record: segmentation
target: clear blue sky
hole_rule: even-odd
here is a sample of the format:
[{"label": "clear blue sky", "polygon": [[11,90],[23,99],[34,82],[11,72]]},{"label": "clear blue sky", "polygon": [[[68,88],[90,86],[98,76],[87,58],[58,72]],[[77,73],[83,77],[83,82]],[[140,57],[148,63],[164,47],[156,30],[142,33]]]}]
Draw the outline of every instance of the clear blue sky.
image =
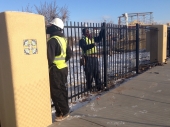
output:
[{"label": "clear blue sky", "polygon": [[[60,7],[67,6],[70,13],[70,17],[69,21],[84,22],[100,22],[106,20],[110,20],[114,22],[115,23],[117,23],[118,17],[122,15],[124,13],[153,12],[154,21],[157,22],[161,23],[165,23],[170,22],[170,0],[56,0],[57,5]],[[0,12],[9,11],[20,11],[29,4],[30,7],[34,7],[34,5],[38,6],[46,1],[48,3],[54,0],[0,0]]]}]

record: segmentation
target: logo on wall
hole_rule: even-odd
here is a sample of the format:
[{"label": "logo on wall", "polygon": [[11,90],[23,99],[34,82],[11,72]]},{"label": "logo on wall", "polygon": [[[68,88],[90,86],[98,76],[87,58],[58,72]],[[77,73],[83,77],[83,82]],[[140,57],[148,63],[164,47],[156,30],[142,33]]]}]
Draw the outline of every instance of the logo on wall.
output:
[{"label": "logo on wall", "polygon": [[24,50],[24,54],[28,55],[37,54],[38,54],[37,43],[37,41],[33,39],[27,39],[23,41]]}]

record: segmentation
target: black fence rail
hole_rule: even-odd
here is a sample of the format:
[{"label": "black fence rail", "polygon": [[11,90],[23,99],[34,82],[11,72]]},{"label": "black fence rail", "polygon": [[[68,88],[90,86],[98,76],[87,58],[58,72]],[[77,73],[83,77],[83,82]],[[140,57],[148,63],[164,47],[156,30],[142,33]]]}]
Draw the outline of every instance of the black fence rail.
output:
[{"label": "black fence rail", "polygon": [[168,27],[167,32],[167,57],[170,57],[170,27]]},{"label": "black fence rail", "polygon": [[[149,51],[146,51],[146,45],[147,31],[152,29],[150,27],[144,26],[140,26],[137,24],[133,26],[128,26],[111,24],[101,23],[77,23],[67,22],[64,29],[64,33],[73,52],[73,56],[69,62],[68,61],[69,67],[68,83],[67,86],[68,90],[68,94],[70,102],[76,101],[79,98],[87,94],[86,87],[86,77],[83,66],[80,66],[80,58],[82,54],[82,50],[79,46],[79,41],[82,37],[82,28],[88,28],[92,37],[100,35],[99,34],[101,27],[106,30],[103,38],[100,42],[96,42],[97,44],[97,55],[100,66],[101,74],[101,78],[103,86],[108,89],[115,85],[114,81],[124,78],[128,78],[133,76],[140,72],[141,68],[141,65],[145,65],[150,64],[150,55]],[[93,81],[93,87],[95,84]]]}]

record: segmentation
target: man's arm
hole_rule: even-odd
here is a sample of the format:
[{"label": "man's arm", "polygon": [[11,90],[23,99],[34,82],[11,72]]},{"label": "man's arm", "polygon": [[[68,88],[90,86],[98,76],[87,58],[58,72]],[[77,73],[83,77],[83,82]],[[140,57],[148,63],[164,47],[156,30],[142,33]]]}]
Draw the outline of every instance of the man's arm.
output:
[{"label": "man's arm", "polygon": [[90,49],[91,49],[96,45],[94,44],[89,44],[87,45],[85,40],[83,39],[82,38],[79,42],[79,45],[83,51],[84,52],[85,52]]},{"label": "man's arm", "polygon": [[65,59],[67,63],[68,59],[69,61],[70,59],[71,58],[73,54],[69,45],[67,45],[66,54],[66,59]]},{"label": "man's arm", "polygon": [[53,38],[51,39],[47,42],[47,55],[48,63],[49,67],[52,65],[54,60],[55,56],[61,54],[61,48],[57,40]]},{"label": "man's arm", "polygon": [[47,56],[49,68],[51,66],[54,60],[55,56],[55,45],[53,41],[55,40],[50,39],[47,43]]},{"label": "man's arm", "polygon": [[100,34],[99,32],[99,36],[95,37],[94,36],[94,41],[97,43],[101,42],[102,38],[103,38],[105,33],[104,29],[101,29]]}]

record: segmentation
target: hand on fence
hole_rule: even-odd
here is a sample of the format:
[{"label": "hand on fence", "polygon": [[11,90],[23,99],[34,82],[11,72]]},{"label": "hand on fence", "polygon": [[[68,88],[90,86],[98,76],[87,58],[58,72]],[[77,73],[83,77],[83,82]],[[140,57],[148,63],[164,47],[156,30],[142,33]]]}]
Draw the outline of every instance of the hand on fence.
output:
[{"label": "hand on fence", "polygon": [[105,36],[105,29],[101,29],[99,35],[100,38],[104,38]]}]

